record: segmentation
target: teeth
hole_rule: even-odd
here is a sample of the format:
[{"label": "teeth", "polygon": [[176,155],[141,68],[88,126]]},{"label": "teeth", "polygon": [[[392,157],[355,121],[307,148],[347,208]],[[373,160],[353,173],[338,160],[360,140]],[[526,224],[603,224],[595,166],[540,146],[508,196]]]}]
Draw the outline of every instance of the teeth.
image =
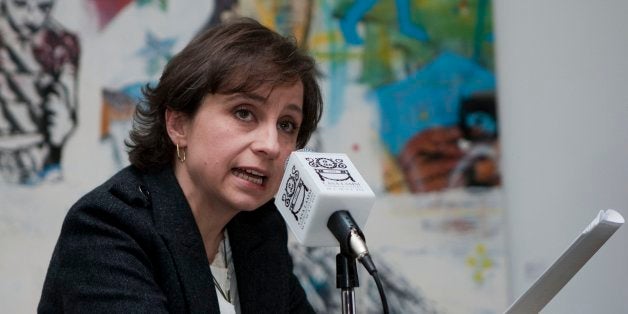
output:
[{"label": "teeth", "polygon": [[243,170],[247,173],[252,174],[258,176],[264,176],[264,174],[256,171],[254,170],[248,169]]},{"label": "teeth", "polygon": [[256,171],[247,169],[235,169],[233,172],[234,175],[238,177],[256,184],[261,185],[263,184],[263,174],[260,173]]}]

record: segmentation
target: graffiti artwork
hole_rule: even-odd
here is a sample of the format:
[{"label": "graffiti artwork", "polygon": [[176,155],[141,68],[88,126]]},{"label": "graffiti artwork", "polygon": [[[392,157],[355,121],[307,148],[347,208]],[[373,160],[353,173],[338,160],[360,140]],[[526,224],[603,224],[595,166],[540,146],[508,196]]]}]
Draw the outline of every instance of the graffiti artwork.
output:
[{"label": "graffiti artwork", "polygon": [[[24,248],[41,253],[31,261],[48,261],[49,243],[58,229],[67,202],[128,164],[126,143],[136,107],[142,105],[142,88],[156,83],[164,65],[197,33],[234,16],[249,16],[284,35],[290,35],[317,60],[325,105],[324,116],[308,147],[317,151],[349,154],[361,173],[336,158],[311,158],[312,181],[304,182],[303,173],[291,171],[287,187],[276,196],[288,206],[302,228],[319,184],[335,191],[356,191],[362,174],[378,198],[363,229],[385,286],[391,313],[500,313],[507,304],[506,256],[499,162],[499,138],[490,0],[345,0],[323,1],[262,0],[0,0],[0,183],[10,182],[9,188],[0,187],[2,244],[17,252]],[[336,248],[303,246],[290,242],[295,272],[317,313],[340,312],[340,298],[334,279]],[[41,293],[40,264],[25,265],[0,284],[0,290],[10,297],[31,292],[17,291],[15,287],[24,286],[24,277],[33,276],[34,295]],[[364,274],[356,300],[360,313],[380,313],[382,308],[375,284]],[[106,65],[88,62],[106,58]],[[79,65],[81,105],[79,114]],[[28,309],[9,312],[34,312]]]},{"label": "graffiti artwork", "polygon": [[1,2],[0,36],[0,173],[2,181],[25,184],[35,184],[44,180],[57,180],[61,178],[61,162],[64,145],[77,125],[77,74],[79,63],[80,50],[78,38],[55,20],[50,13],[55,0],[5,0]]}]

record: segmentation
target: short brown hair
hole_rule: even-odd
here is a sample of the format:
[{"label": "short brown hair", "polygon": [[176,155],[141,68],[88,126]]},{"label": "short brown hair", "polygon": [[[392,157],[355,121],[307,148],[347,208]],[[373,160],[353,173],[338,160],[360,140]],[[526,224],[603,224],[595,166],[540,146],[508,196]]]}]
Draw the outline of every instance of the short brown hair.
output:
[{"label": "short brown hair", "polygon": [[317,73],[314,59],[298,48],[294,37],[284,37],[250,18],[237,18],[209,29],[200,34],[187,45],[183,50],[172,58],[166,66],[158,84],[154,87],[147,85],[143,88],[144,99],[137,107],[129,140],[125,143],[129,148],[129,159],[132,164],[143,170],[157,169],[170,164],[174,158],[175,147],[170,139],[166,130],[165,113],[167,109],[181,112],[194,117],[205,95],[219,93],[227,94],[252,91],[265,84],[274,86],[301,81],[304,90],[303,109],[303,119],[297,138],[297,148],[304,148],[322,116],[322,97],[316,77]]}]

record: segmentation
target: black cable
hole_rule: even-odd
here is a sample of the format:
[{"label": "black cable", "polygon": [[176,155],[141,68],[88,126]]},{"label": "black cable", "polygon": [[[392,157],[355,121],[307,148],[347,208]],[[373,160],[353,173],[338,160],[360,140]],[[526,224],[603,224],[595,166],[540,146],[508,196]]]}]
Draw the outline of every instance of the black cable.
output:
[{"label": "black cable", "polygon": [[371,274],[375,280],[382,303],[383,309],[384,314],[388,314],[389,312],[387,300],[384,291],[382,283],[379,277],[378,272],[375,272]]},{"label": "black cable", "polygon": [[358,258],[359,262],[363,265],[368,272],[374,279],[376,283],[378,290],[382,303],[384,314],[388,314],[389,312],[387,300],[385,294],[381,280],[380,280],[378,272],[372,260],[371,256],[368,253]]}]

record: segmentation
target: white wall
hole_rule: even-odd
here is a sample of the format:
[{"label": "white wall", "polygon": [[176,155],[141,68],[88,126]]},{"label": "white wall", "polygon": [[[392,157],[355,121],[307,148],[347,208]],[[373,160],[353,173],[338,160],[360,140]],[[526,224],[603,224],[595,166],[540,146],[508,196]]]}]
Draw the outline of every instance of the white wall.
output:
[{"label": "white wall", "polygon": [[[533,281],[571,242],[601,209],[613,208],[628,217],[628,0],[523,1],[494,0],[494,9],[498,84],[504,179],[510,232],[512,277],[511,292],[514,298],[524,291]],[[628,226],[623,226],[597,253],[545,309],[544,313],[625,313],[628,308]]]}]

